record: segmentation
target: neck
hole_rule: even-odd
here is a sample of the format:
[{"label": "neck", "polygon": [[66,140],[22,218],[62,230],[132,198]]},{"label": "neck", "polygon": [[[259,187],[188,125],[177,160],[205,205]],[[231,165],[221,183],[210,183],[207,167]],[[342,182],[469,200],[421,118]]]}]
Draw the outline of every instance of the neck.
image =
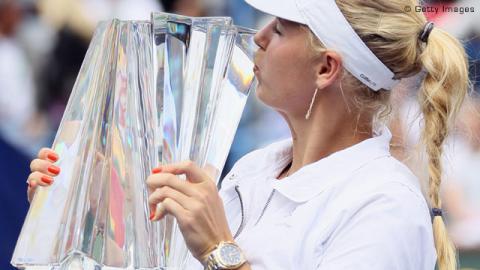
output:
[{"label": "neck", "polygon": [[290,166],[279,178],[290,175],[306,165],[317,161],[339,151],[354,145],[362,141],[372,137],[372,126],[369,121],[360,117],[356,117],[351,113],[335,113],[339,110],[333,110],[329,113],[318,110],[307,120],[304,115],[296,117],[280,112],[287,122],[290,128],[293,142],[293,146],[292,150],[293,154],[292,162]]}]

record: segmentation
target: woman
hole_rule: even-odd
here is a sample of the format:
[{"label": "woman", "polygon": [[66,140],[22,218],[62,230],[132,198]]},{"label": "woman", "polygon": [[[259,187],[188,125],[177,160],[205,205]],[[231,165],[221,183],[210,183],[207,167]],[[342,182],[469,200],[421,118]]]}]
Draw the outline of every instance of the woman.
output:
[{"label": "woman", "polygon": [[[247,0],[252,6],[278,17],[256,34],[255,40],[258,45],[255,70],[259,82],[257,97],[281,114],[291,128],[292,138],[253,152],[243,157],[226,177],[219,192],[205,171],[189,161],[156,167],[147,181],[152,192],[149,199],[153,221],[158,221],[168,214],[175,216],[189,248],[196,259],[210,269],[434,269],[436,258],[440,269],[455,269],[455,252],[450,243],[443,223],[439,195],[441,146],[448,132],[449,124],[466,94],[468,83],[467,63],[464,51],[458,41],[426,20],[422,13],[404,12],[406,3],[414,9],[415,1],[386,0],[380,1],[345,0],[285,0],[272,2],[265,0]],[[423,69],[425,77],[419,95],[425,122],[423,136],[429,159],[429,201],[433,216],[433,230],[429,207],[422,195],[419,182],[408,169],[389,154],[390,131],[379,121],[388,113],[390,93],[399,80],[419,73]],[[55,157],[52,151],[45,148],[32,163],[31,186],[48,185],[57,170],[48,169]],[[190,269],[202,269],[197,262],[190,264]],[[189,181],[182,181],[177,177],[184,173]],[[30,198],[34,189],[29,187]]]}]

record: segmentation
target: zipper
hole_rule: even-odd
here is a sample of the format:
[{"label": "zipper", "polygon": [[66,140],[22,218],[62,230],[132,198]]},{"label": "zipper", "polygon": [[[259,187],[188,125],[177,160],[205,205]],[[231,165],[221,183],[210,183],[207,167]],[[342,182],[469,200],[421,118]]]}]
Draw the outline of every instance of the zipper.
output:
[{"label": "zipper", "polygon": [[[236,239],[244,229],[246,222],[244,204],[243,206],[243,201],[241,193],[239,189],[239,185],[235,185],[235,190],[239,199],[240,203],[241,213],[241,222],[233,238]],[[273,189],[269,196],[265,205],[261,213],[254,226],[256,226],[264,215],[271,201],[276,190],[274,189]]]},{"label": "zipper", "polygon": [[241,222],[239,227],[233,238],[236,239],[240,234],[242,232],[245,225],[245,216],[243,202],[241,194],[239,189],[239,185],[235,185],[235,190],[238,196],[240,202],[241,212]]},{"label": "zipper", "polygon": [[275,189],[273,189],[269,196],[265,205],[261,213],[261,214],[256,222],[254,226],[256,226],[259,222],[263,216],[271,201],[275,192]]}]

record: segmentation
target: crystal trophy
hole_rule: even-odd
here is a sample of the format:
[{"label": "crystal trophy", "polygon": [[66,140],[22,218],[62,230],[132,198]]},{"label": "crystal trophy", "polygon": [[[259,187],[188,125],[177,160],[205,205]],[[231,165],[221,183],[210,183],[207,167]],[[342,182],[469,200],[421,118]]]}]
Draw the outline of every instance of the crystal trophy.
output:
[{"label": "crystal trophy", "polygon": [[[252,87],[254,80],[252,60],[253,56],[253,34],[251,30],[235,27],[229,17],[197,18],[187,17],[172,21],[167,14],[153,15],[155,45],[160,52],[166,52],[159,58],[164,58],[165,65],[160,73],[164,74],[163,117],[163,140],[162,163],[170,163],[185,160],[191,160],[207,170],[217,183],[227,157],[249,91]],[[168,215],[162,222],[166,229],[161,236],[167,268],[183,269],[186,261],[187,249],[174,218]],[[178,74],[185,74],[184,80],[179,80]],[[167,26],[155,29],[156,25],[163,26]]]},{"label": "crystal trophy", "polygon": [[234,26],[230,17],[189,17],[165,13],[153,13],[150,21],[126,21],[112,20],[98,25],[77,78],[52,148],[60,155],[57,164],[62,170],[51,186],[38,188],[30,207],[13,255],[12,264],[19,269],[51,270],[84,269],[93,270],[112,269],[185,269],[190,255],[174,218],[168,215],[160,222],[152,223],[149,219],[148,194],[145,182],[152,169],[160,163],[170,163],[190,159],[209,172],[213,180],[218,182],[248,95],[257,86],[253,71],[253,55],[256,48],[253,41],[254,30]]}]

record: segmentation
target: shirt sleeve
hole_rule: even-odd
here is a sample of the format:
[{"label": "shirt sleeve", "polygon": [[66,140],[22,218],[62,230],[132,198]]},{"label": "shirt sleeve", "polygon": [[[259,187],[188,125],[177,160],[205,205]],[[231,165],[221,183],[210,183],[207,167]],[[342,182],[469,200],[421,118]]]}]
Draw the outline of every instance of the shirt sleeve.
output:
[{"label": "shirt sleeve", "polygon": [[397,189],[386,192],[379,191],[368,198],[356,201],[356,205],[348,205],[340,211],[334,223],[335,227],[327,239],[317,245],[317,270],[382,270],[386,269],[393,270],[433,270],[435,266],[436,255],[434,249],[432,230],[428,209],[423,198],[409,190],[406,186],[399,184]]}]

